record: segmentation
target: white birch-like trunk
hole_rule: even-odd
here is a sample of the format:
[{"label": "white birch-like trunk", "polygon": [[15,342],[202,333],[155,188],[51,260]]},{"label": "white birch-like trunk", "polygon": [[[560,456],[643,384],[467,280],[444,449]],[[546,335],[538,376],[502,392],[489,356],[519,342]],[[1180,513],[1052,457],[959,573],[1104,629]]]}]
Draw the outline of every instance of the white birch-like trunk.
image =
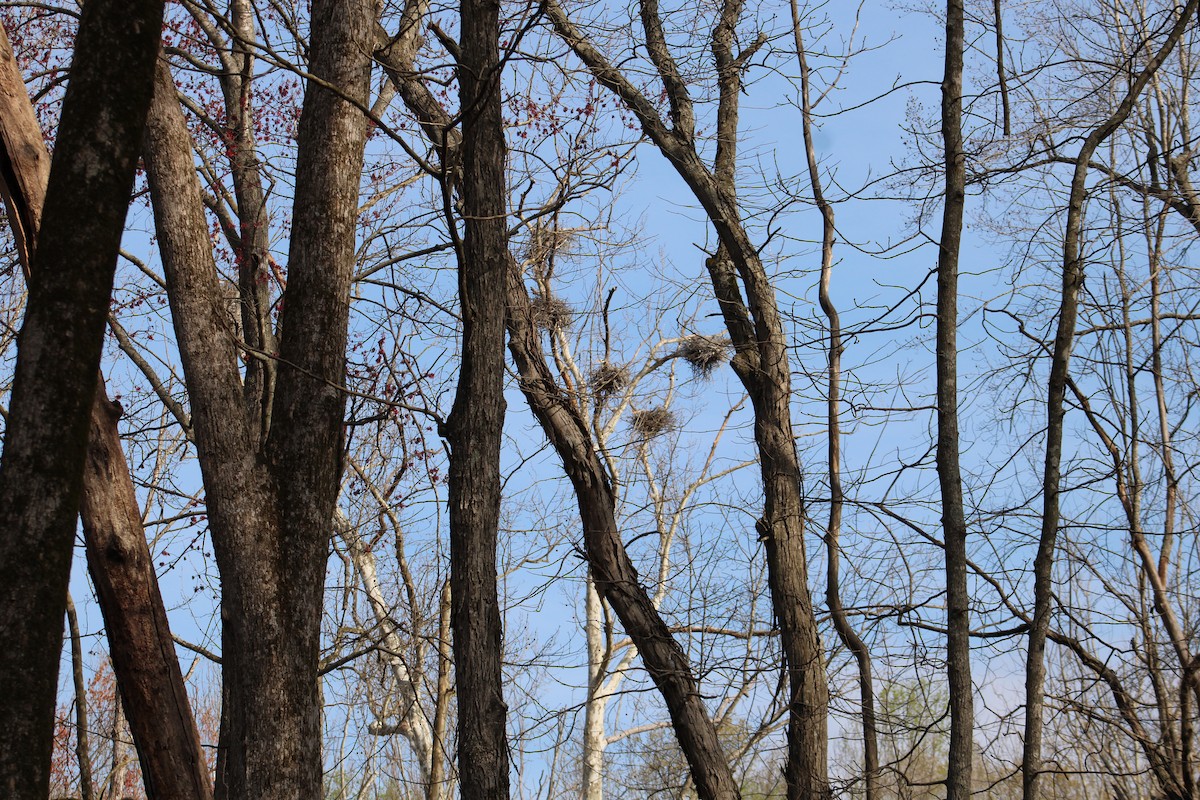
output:
[{"label": "white birch-like trunk", "polygon": [[125,718],[122,700],[119,695],[115,699],[112,732],[111,771],[103,797],[107,800],[119,800],[123,795],[130,763],[124,739]]},{"label": "white birch-like trunk", "polygon": [[339,534],[347,546],[353,564],[359,576],[381,634],[381,654],[396,684],[397,705],[400,709],[398,730],[410,744],[417,756],[421,780],[428,793],[435,782],[431,769],[434,746],[434,739],[432,727],[419,701],[418,684],[400,654],[404,652],[405,646],[390,615],[378,577],[375,559],[360,535],[340,508],[337,513],[337,526]]},{"label": "white birch-like trunk", "polygon": [[603,800],[603,758],[607,742],[605,731],[604,718],[608,699],[611,695],[603,685],[604,677],[604,666],[607,660],[606,646],[603,628],[603,606],[590,573],[586,582],[585,624],[588,658],[588,688],[583,741],[583,769],[582,800]]}]

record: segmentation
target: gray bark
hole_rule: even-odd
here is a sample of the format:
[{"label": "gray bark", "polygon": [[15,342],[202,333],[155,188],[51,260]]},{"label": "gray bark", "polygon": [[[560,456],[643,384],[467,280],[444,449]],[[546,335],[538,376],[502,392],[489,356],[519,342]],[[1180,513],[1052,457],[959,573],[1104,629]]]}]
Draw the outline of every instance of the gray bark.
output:
[{"label": "gray bark", "polygon": [[957,311],[959,256],[962,235],[966,177],[962,132],[963,11],[963,0],[948,0],[945,27],[946,35],[944,75],[942,85],[941,126],[944,151],[944,202],[937,268],[937,322],[935,340],[937,415],[936,463],[940,490],[945,552],[947,619],[947,671],[950,711],[950,734],[946,783],[948,800],[968,800],[971,792],[973,756],[974,696],[970,662],[969,597],[967,582],[967,531],[961,479],[957,383]]},{"label": "gray bark", "polygon": [[754,404],[754,431],[764,490],[764,508],[756,527],[765,547],[773,608],[780,628],[788,690],[788,755],[784,768],[790,800],[828,797],[828,684],[823,653],[810,594],[804,540],[804,502],[801,493],[801,472],[790,415],[791,375],[787,343],[770,278],[742,222],[736,192],[738,104],[747,52],[734,53],[735,29],[743,9],[740,0],[723,2],[712,35],[712,50],[718,74],[717,149],[711,170],[700,158],[688,123],[691,101],[671,75],[677,71],[663,42],[644,19],[656,11],[642,4],[646,44],[670,98],[673,126],[668,126],[652,103],[574,25],[557,2],[550,0],[543,6],[557,33],[600,83],[615,94],[637,118],[646,134],[686,183],[711,221],[720,243],[716,253],[706,261],[713,290],[735,350],[731,365]]},{"label": "gray bark", "polygon": [[[529,315],[530,300],[515,259],[507,254],[508,349],[517,367],[521,389],[547,437],[558,454],[575,491],[583,529],[584,549],[598,593],[608,601],[641,655],[642,660],[663,697],[700,798],[707,800],[728,800],[739,797],[738,788],[686,656],[640,581],[622,542],[616,522],[614,491],[581,416],[553,375]],[[416,77],[411,64],[386,45],[376,53],[397,86],[401,98],[420,121],[428,139],[442,152],[443,166],[452,177],[458,163],[461,139],[438,100]]]},{"label": "gray bark", "polygon": [[[80,514],[90,571],[104,619],[115,676],[131,705],[130,730],[141,751],[144,779],[150,798],[161,797],[207,799],[213,791],[171,636],[131,477],[122,450],[117,425],[120,412],[107,398],[101,373],[92,412]],[[28,266],[41,220],[50,157],[5,34],[0,30],[0,139],[8,169],[4,196],[17,232],[18,256]]]},{"label": "gray bark", "polygon": [[[1166,38],[1131,83],[1116,110],[1089,133],[1076,156],[1068,201],[1066,229],[1063,244],[1063,268],[1057,329],[1051,353],[1051,368],[1047,392],[1047,425],[1045,463],[1043,477],[1043,507],[1038,549],[1034,562],[1034,613],[1031,621],[1026,664],[1026,712],[1022,767],[1023,798],[1035,800],[1041,796],[1042,747],[1046,641],[1049,637],[1053,595],[1053,563],[1060,516],[1061,470],[1065,413],[1065,395],[1070,382],[1069,365],[1074,343],[1079,293],[1084,279],[1084,260],[1082,252],[1083,212],[1089,163],[1099,146],[1125,122],[1146,85],[1169,55],[1200,8],[1200,0],[1192,0],[1180,10]],[[1155,593],[1156,604],[1186,672],[1191,672],[1191,685],[1184,689],[1200,697],[1200,693],[1182,631],[1167,602],[1160,572],[1139,532],[1140,526],[1135,514],[1130,516],[1134,547],[1143,561],[1143,570]],[[1120,491],[1122,503],[1128,507],[1126,494]],[[1120,480],[1120,466],[1115,472]]]},{"label": "gray bark", "polygon": [[855,658],[859,680],[863,745],[863,783],[865,800],[876,800],[879,793],[878,735],[870,649],[854,629],[842,601],[840,587],[840,541],[845,500],[841,471],[841,434],[840,419],[842,332],[840,316],[830,294],[836,237],[834,205],[825,197],[814,138],[813,104],[811,98],[810,71],[797,0],[790,0],[794,39],[800,69],[802,130],[809,180],[814,202],[822,216],[821,269],[818,288],[819,302],[828,324],[827,430],[830,507],[826,536],[827,564],[826,601],[838,636]]},{"label": "gray bark", "polygon": [[169,298],[188,390],[216,557],[222,578],[223,719],[218,762],[217,794],[221,797],[289,800],[323,793],[318,658],[325,569],[341,472],[344,366],[359,186],[367,123],[359,108],[367,102],[370,67],[367,45],[373,10],[370,2],[315,2],[313,7],[309,69],[326,87],[309,81],[299,127],[296,191],[285,316],[273,402],[264,410],[260,392],[246,393],[238,372],[236,349],[216,273],[188,134],[168,71],[160,70],[154,108],[148,127],[146,162]]}]

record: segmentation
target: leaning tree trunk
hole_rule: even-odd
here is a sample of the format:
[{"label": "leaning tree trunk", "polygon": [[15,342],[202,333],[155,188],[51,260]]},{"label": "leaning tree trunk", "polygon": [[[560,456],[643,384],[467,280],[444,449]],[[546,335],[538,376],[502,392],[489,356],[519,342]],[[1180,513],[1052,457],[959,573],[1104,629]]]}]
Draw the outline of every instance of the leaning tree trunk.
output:
[{"label": "leaning tree trunk", "polygon": [[15,379],[0,469],[0,627],[5,641],[0,657],[0,792],[7,797],[43,800],[47,797],[58,668],[75,525],[81,495],[91,408],[95,397],[101,350],[118,251],[134,177],[138,148],[152,89],[153,66],[158,52],[163,6],[161,0],[114,3],[109,0],[93,0],[84,7],[49,180],[39,242],[32,259],[28,303],[19,341]]},{"label": "leaning tree trunk", "polygon": [[[664,701],[701,800],[734,800],[740,793],[687,657],[641,584],[616,527],[614,492],[584,423],[550,370],[535,327],[530,320],[528,296],[516,261],[507,253],[508,349],[518,370],[520,387],[550,443],[558,453],[575,491],[584,533],[584,550],[598,592],[611,606],[637,648]],[[444,169],[452,176],[458,168],[462,139],[453,127],[451,117],[412,70],[411,49],[397,48],[395,42],[382,37],[384,44],[376,54],[396,84],[401,98],[420,121],[425,134],[442,155]],[[409,10],[420,5],[420,0],[410,0]]]},{"label": "leaning tree trunk", "polygon": [[[91,421],[80,511],[89,568],[105,623],[114,672],[129,711],[129,727],[140,754],[144,779],[150,800],[160,797],[204,799],[212,796],[212,786],[176,654],[132,482],[116,428],[121,409],[108,400],[102,373],[91,410]],[[4,192],[22,263],[28,268],[40,223],[50,157],[6,36],[0,28],[0,146],[10,167]]]},{"label": "leaning tree trunk", "polygon": [[710,41],[719,84],[715,157],[711,169],[700,157],[694,133],[695,117],[685,79],[670,53],[655,1],[642,0],[641,11],[648,55],[659,73],[669,104],[670,124],[660,116],[656,105],[619,71],[571,21],[557,2],[549,0],[543,5],[556,32],[600,83],[616,95],[640,123],[643,131],[678,172],[705,211],[717,234],[719,246],[707,262],[712,288],[735,350],[731,365],[753,403],[755,420],[754,431],[764,491],[763,513],[755,526],[765,549],[773,608],[780,630],[788,692],[787,757],[784,770],[790,800],[827,797],[829,793],[827,754],[828,683],[823,652],[808,584],[801,474],[791,417],[791,371],[787,344],[772,282],[743,224],[736,192],[738,113],[743,71],[752,52],[735,53],[736,28],[744,6],[742,0],[724,0]]},{"label": "leaning tree trunk", "polygon": [[[1078,309],[1078,299],[1084,276],[1082,244],[1086,183],[1090,160],[1097,148],[1125,122],[1145,87],[1169,55],[1200,8],[1200,0],[1192,0],[1180,11],[1166,39],[1130,84],[1118,108],[1086,137],[1075,160],[1067,208],[1067,220],[1062,252],[1063,258],[1062,283],[1057,329],[1051,352],[1051,365],[1047,393],[1047,428],[1043,489],[1043,509],[1038,549],[1034,562],[1034,613],[1031,621],[1026,667],[1026,713],[1022,769],[1023,797],[1027,800],[1037,800],[1041,793],[1042,746],[1046,643],[1049,635],[1053,595],[1053,564],[1060,513],[1061,469],[1066,397]],[[1146,552],[1143,568],[1156,594],[1156,608],[1163,617],[1184,665],[1192,660],[1182,647],[1183,631],[1172,622],[1156,567]],[[1194,681],[1185,690],[1200,696]],[[1134,536],[1135,549],[1139,537]],[[1136,527],[1136,518],[1129,521]]]}]

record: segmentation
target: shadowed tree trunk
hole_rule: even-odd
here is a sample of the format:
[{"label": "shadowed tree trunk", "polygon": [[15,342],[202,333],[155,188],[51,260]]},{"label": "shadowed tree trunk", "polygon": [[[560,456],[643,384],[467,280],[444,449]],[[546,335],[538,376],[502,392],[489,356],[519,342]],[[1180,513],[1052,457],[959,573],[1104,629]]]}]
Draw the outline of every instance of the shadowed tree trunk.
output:
[{"label": "shadowed tree trunk", "polygon": [[962,134],[963,0],[948,0],[945,26],[946,34],[944,76],[942,84],[941,125],[944,150],[944,206],[937,267],[936,380],[937,412],[936,462],[940,489],[945,551],[947,622],[947,670],[950,711],[950,734],[946,783],[948,800],[967,800],[971,792],[973,753],[973,709],[974,697],[970,663],[969,598],[967,580],[967,533],[961,479],[957,379],[957,306],[959,254],[962,236],[966,176]]},{"label": "shadowed tree trunk", "polygon": [[[647,670],[662,695],[699,796],[705,800],[734,800],[740,793],[687,657],[642,585],[626,551],[616,521],[614,491],[579,412],[553,376],[530,316],[530,301],[515,259],[506,251],[508,348],[519,373],[520,387],[550,443],[558,453],[575,490],[583,531],[585,553],[598,591],[611,606],[640,653]],[[419,121],[428,139],[438,150],[453,177],[459,163],[463,140],[448,114],[412,68],[412,47],[395,47],[403,38],[392,40],[380,34],[381,48],[376,54],[396,84],[400,96]],[[418,15],[419,0],[413,0],[406,11],[408,20]]]},{"label": "shadowed tree trunk", "polygon": [[92,433],[87,456],[83,500],[81,510],[89,569],[105,622],[113,668],[140,763],[148,800],[172,798],[202,800],[212,797],[212,783],[173,642],[128,467],[116,427],[120,407],[107,400],[101,382],[92,411]]},{"label": "shadowed tree trunk", "polygon": [[501,499],[500,450],[504,419],[504,334],[507,261],[506,168],[500,81],[499,0],[461,0],[461,50],[458,67],[462,121],[462,196],[465,232],[458,253],[463,342],[458,387],[445,432],[450,446],[449,495],[453,648],[457,684],[460,793],[465,800],[507,800],[509,793],[509,762],[505,732],[506,712],[502,688],[502,627],[497,586],[497,538]]},{"label": "shadowed tree trunk", "polygon": [[[0,469],[0,628],[5,644],[0,656],[0,792],[10,798],[43,800],[47,796],[58,668],[73,538],[81,496],[91,408],[95,399],[100,355],[113,279],[159,47],[163,2],[155,0],[115,3],[110,0],[91,0],[83,9],[46,197],[39,242],[30,265],[29,297],[19,342],[14,386]],[[23,220],[26,241],[32,231]]]},{"label": "shadowed tree trunk", "polygon": [[[114,671],[129,711],[129,727],[139,751],[148,796],[204,800],[212,796],[212,787],[176,654],[117,426],[120,409],[108,400],[101,374],[91,413],[91,423],[80,510],[89,567],[104,619]],[[41,220],[49,158],[36,117],[4,32],[0,27],[0,147],[9,166],[5,182],[5,197],[23,265],[28,265]]]}]

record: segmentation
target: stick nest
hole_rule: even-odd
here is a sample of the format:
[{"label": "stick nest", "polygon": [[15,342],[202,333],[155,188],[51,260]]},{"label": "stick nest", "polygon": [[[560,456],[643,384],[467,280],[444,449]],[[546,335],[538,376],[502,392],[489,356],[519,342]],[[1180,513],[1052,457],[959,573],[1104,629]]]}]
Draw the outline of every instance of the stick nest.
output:
[{"label": "stick nest", "polygon": [[564,330],[570,327],[574,319],[574,311],[568,303],[556,297],[542,295],[538,295],[531,300],[530,306],[531,320],[535,326],[552,333]]},{"label": "stick nest", "polygon": [[588,382],[594,396],[602,401],[609,399],[624,390],[628,385],[631,377],[628,369],[624,366],[604,361],[591,372]]},{"label": "stick nest", "polygon": [[689,364],[696,375],[703,378],[709,378],[717,368],[729,360],[729,354],[730,342],[726,337],[697,335],[688,336],[679,344],[676,355],[684,360]]},{"label": "stick nest", "polygon": [[677,419],[675,413],[664,407],[657,407],[652,409],[633,411],[631,418],[631,425],[636,432],[647,439],[656,437],[676,427]]}]

